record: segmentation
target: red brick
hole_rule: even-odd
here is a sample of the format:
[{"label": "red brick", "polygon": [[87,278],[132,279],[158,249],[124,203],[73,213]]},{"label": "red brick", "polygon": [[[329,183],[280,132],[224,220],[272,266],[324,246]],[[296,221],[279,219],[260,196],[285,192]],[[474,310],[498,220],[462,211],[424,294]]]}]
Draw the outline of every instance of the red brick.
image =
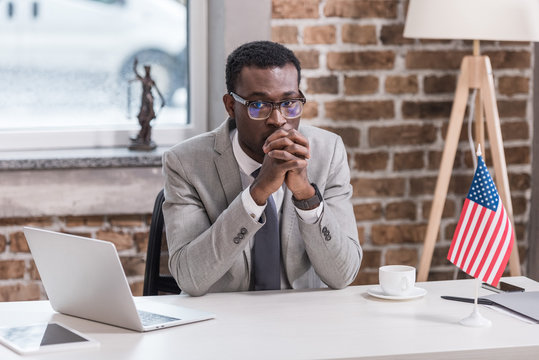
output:
[{"label": "red brick", "polygon": [[127,277],[134,276],[139,276],[144,275],[145,269],[145,261],[143,257],[137,256],[121,256],[120,259],[122,266]]},{"label": "red brick", "polygon": [[[441,165],[442,153],[441,151],[429,151],[428,156],[428,169],[439,169]],[[461,155],[460,151],[457,150],[453,163],[453,168],[459,168],[462,164],[461,159],[462,155]]]},{"label": "red brick", "polygon": [[110,215],[109,220],[112,226],[125,227],[139,227],[144,225],[144,217],[140,215],[117,215],[115,216],[111,216]]},{"label": "red brick", "polygon": [[305,44],[334,44],[336,41],[336,30],[335,26],[331,25],[322,25],[320,26],[312,26],[304,28],[303,36],[303,40]]},{"label": "red brick", "polygon": [[353,187],[353,196],[364,197],[378,197],[399,196],[403,196],[405,191],[405,180],[401,178],[389,179],[371,179],[362,178],[358,179],[353,179],[351,183]]},{"label": "red brick", "polygon": [[528,77],[520,76],[501,76],[498,80],[498,90],[500,94],[507,95],[511,96],[517,94],[528,94],[530,90],[530,80]]},{"label": "red brick", "polygon": [[272,41],[277,42],[283,44],[298,44],[298,28],[295,26],[273,26],[271,35]]},{"label": "red brick", "polygon": [[493,69],[527,69],[531,67],[531,55],[529,51],[508,51],[501,50],[497,51],[486,51],[482,54],[489,57]]},{"label": "red brick", "polygon": [[399,248],[395,249],[388,249],[385,256],[385,264],[390,265],[396,264],[401,265],[417,266],[418,262],[418,254],[416,249],[408,248]]},{"label": "red brick", "polygon": [[393,167],[395,171],[421,169],[424,167],[424,155],[423,151],[412,151],[414,152],[396,153],[394,156]]},{"label": "red brick", "polygon": [[412,145],[427,144],[433,143],[436,139],[436,128],[432,125],[400,125],[402,126],[374,127],[369,128],[369,144],[374,147],[379,146]]},{"label": "red brick", "polygon": [[438,177],[421,177],[419,178],[410,178],[410,194],[414,196],[421,195],[432,194],[434,193],[435,185]]},{"label": "red brick", "polygon": [[130,288],[133,296],[142,296],[143,294],[144,281],[136,281],[132,283],[130,283]]},{"label": "red brick", "polygon": [[355,147],[359,146],[360,129],[349,127],[338,127],[340,128],[332,127],[321,127],[324,129],[339,135],[342,139],[346,147]]},{"label": "red brick", "polygon": [[522,197],[512,197],[512,201],[511,199],[513,211],[513,215],[517,216],[518,215],[523,215],[525,214],[527,209],[528,201],[526,198]]},{"label": "red brick", "polygon": [[61,220],[65,221],[65,226],[70,227],[86,226],[97,227],[101,226],[104,222],[104,216],[67,216]]},{"label": "red brick", "polygon": [[96,235],[97,239],[113,242],[117,250],[124,250],[132,248],[134,244],[133,238],[131,235],[120,232],[109,231],[105,230],[99,230]]},{"label": "red brick", "polygon": [[16,279],[23,278],[25,270],[25,264],[23,260],[0,260],[0,279]]},{"label": "red brick", "polygon": [[10,251],[13,253],[19,252],[23,252],[27,253],[30,252],[24,233],[21,231],[17,231],[19,232],[11,233],[10,236]]},{"label": "red brick", "polygon": [[500,118],[507,117],[518,117],[525,118],[527,115],[526,109],[527,107],[527,100],[499,100],[497,103]]},{"label": "red brick", "polygon": [[376,26],[372,25],[343,24],[341,29],[342,35],[342,39],[343,43],[350,43],[362,45],[373,45],[377,43],[376,30]]},{"label": "red brick", "polygon": [[301,64],[301,68],[304,69],[318,69],[319,67],[319,57],[320,55],[318,51],[314,50],[305,50],[303,51],[294,51],[294,53],[300,62]]},{"label": "red brick", "polygon": [[371,236],[373,244],[378,245],[382,245],[406,243],[421,243],[424,241],[424,237],[426,230],[426,225],[422,224],[406,224],[402,225],[373,225],[371,231]]},{"label": "red brick", "polygon": [[133,235],[133,236],[135,244],[136,244],[137,252],[142,253],[146,253],[147,251],[148,242],[149,238],[149,232],[138,232]]},{"label": "red brick", "polygon": [[27,226],[42,227],[47,227],[52,226],[53,222],[52,218],[48,217],[32,217],[28,218],[24,217],[18,217],[16,218],[0,218],[0,226],[13,226],[20,225]]},{"label": "red brick", "polygon": [[4,252],[6,248],[7,240],[5,236],[0,234],[0,253]]},{"label": "red brick", "polygon": [[319,18],[319,0],[297,0],[293,1],[287,0],[272,0],[272,18],[288,18],[292,19],[307,18]]},{"label": "red brick", "polygon": [[470,175],[453,175],[451,178],[449,185],[449,191],[450,193],[454,193],[460,196],[465,196],[468,192],[473,178],[473,174],[471,172]]},{"label": "red brick", "polygon": [[318,117],[318,103],[314,101],[307,101],[305,105],[303,110],[302,119],[313,119],[317,117]]},{"label": "red brick", "polygon": [[469,51],[449,51],[413,50],[406,53],[406,67],[409,69],[459,69],[463,56],[470,55]]},{"label": "red brick", "polygon": [[351,285],[355,286],[356,285],[365,285],[378,284],[378,271],[364,271],[362,267],[356,278],[352,283]]},{"label": "red brick", "polygon": [[530,147],[528,146],[513,147],[505,146],[505,156],[506,164],[530,164],[531,160]]},{"label": "red brick", "polygon": [[348,95],[356,95],[373,94],[378,92],[379,86],[379,81],[378,77],[369,75],[367,76],[345,76],[344,80],[345,94]]},{"label": "red brick", "polygon": [[447,255],[449,251],[449,246],[437,246],[434,248],[432,261],[431,263],[431,267],[438,266],[444,266],[451,265],[451,263],[447,259]]},{"label": "red brick", "polygon": [[529,124],[525,121],[515,121],[507,122],[505,121],[501,123],[501,128],[502,136],[504,141],[511,140],[530,140]]},{"label": "red brick", "polygon": [[18,301],[39,300],[41,297],[41,291],[39,285],[35,283],[30,283],[26,284],[20,283],[15,284],[5,285],[0,285],[0,301],[4,302],[11,301]]},{"label": "red brick", "polygon": [[[442,218],[449,218],[453,217],[457,215],[454,201],[451,200],[446,198],[444,206],[442,213]],[[423,203],[423,209],[422,211],[423,215],[423,219],[428,220],[430,216],[432,201],[426,201],[424,202]]]},{"label": "red brick", "polygon": [[394,106],[393,101],[389,100],[383,101],[338,101],[326,102],[325,105],[326,117],[335,120],[365,120],[388,119],[395,117],[394,110]]},{"label": "red brick", "polygon": [[327,17],[363,18],[378,18],[395,19],[397,16],[399,0],[371,1],[373,0],[328,0],[324,9],[324,15]]},{"label": "red brick", "polygon": [[418,83],[417,76],[413,75],[408,76],[387,76],[385,83],[385,89],[387,93],[395,94],[414,93],[418,93]]},{"label": "red brick", "polygon": [[380,203],[369,203],[367,204],[358,204],[353,207],[356,220],[359,221],[380,219],[382,215],[382,207]]},{"label": "red brick", "polygon": [[363,245],[365,242],[365,228],[362,226],[358,226],[357,228],[358,232],[358,236],[360,245]]},{"label": "red brick", "polygon": [[381,265],[381,251],[377,250],[365,250],[363,253],[363,259],[361,264],[361,268],[362,270],[367,269],[375,269],[377,270]]},{"label": "red brick", "polygon": [[531,178],[530,174],[522,173],[513,173],[511,172],[508,174],[509,184],[511,191],[523,191],[527,190],[531,188]]},{"label": "red brick", "polygon": [[31,280],[41,280],[41,278],[36,265],[34,261],[32,259],[30,262],[30,266],[28,271]]},{"label": "red brick", "polygon": [[386,70],[393,69],[395,61],[395,52],[387,50],[389,51],[372,51],[350,52],[329,52],[327,55],[327,67],[331,70]]},{"label": "red brick", "polygon": [[444,75],[440,76],[432,75],[424,77],[424,93],[429,94],[454,93],[456,86],[456,75]]},{"label": "red brick", "polygon": [[414,41],[414,39],[404,38],[403,34],[404,26],[403,24],[393,24],[391,25],[386,25],[382,26],[381,31],[380,38],[381,42],[385,45],[397,45],[412,44]]},{"label": "red brick", "polygon": [[448,101],[424,101],[420,102],[408,101],[404,101],[402,105],[402,114],[405,119],[421,119],[444,118],[449,118],[450,114],[451,114],[452,102]]},{"label": "red brick", "polygon": [[371,171],[383,170],[387,169],[387,165],[389,157],[388,152],[374,152],[372,153],[359,153],[355,154],[355,168],[360,171]]},{"label": "red brick", "polygon": [[338,94],[338,78],[335,76],[325,76],[323,77],[311,78],[307,78],[307,92],[315,94],[325,94],[323,93],[332,94]]},{"label": "red brick", "polygon": [[436,281],[453,280],[454,278],[453,279],[454,270],[437,270],[435,271],[431,271],[429,272],[427,281]]},{"label": "red brick", "polygon": [[417,216],[416,206],[414,202],[410,201],[405,201],[401,202],[394,202],[387,204],[385,211],[385,218],[388,220],[396,220],[400,219],[407,220],[416,220]]}]

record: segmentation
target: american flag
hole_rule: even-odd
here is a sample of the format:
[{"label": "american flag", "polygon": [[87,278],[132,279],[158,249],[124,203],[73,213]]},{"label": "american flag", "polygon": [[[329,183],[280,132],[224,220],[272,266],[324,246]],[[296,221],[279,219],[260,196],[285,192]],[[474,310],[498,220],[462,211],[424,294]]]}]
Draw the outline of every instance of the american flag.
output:
[{"label": "american flag", "polygon": [[447,258],[466,273],[491,285],[496,286],[507,264],[514,242],[514,236],[512,226],[493,181],[481,156],[478,156],[478,165],[470,189],[466,198]]}]

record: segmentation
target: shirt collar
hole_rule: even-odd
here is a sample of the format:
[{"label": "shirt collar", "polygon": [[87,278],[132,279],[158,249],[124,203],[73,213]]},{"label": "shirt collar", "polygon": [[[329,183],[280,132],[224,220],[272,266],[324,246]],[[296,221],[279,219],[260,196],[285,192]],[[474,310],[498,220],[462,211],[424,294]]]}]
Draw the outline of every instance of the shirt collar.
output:
[{"label": "shirt collar", "polygon": [[251,158],[244,152],[239,143],[238,133],[237,129],[233,130],[232,139],[233,152],[241,171],[248,175],[249,175],[261,166],[261,164]]}]

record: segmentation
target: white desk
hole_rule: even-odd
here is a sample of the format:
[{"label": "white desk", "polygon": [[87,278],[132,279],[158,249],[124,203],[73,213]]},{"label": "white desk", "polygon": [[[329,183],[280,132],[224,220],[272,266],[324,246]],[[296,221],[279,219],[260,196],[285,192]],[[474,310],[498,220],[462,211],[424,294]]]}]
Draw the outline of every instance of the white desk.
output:
[{"label": "white desk", "polygon": [[[100,349],[59,352],[24,358],[29,359],[81,360],[92,359],[108,360],[135,359],[147,360],[162,359],[299,359],[357,358],[402,359],[537,359],[539,355],[539,325],[532,325],[484,307],[480,311],[494,323],[489,328],[467,328],[457,323],[472,311],[472,304],[443,300],[439,295],[474,296],[474,280],[418,283],[429,292],[424,298],[400,302],[376,299],[367,294],[368,286],[357,286],[338,291],[327,290],[256,292],[211,294],[196,298],[185,296],[163,296],[151,298],[162,302],[196,308],[217,313],[217,319],[152,332],[144,334],[55,313],[47,301],[0,303],[0,325],[16,325],[36,321],[55,320],[66,324],[98,340],[102,344]],[[523,277],[514,277],[506,280],[533,291],[539,291],[539,283]],[[23,358],[0,345],[0,360]],[[482,288],[479,295],[492,294]],[[142,301],[148,298],[137,298]]]}]

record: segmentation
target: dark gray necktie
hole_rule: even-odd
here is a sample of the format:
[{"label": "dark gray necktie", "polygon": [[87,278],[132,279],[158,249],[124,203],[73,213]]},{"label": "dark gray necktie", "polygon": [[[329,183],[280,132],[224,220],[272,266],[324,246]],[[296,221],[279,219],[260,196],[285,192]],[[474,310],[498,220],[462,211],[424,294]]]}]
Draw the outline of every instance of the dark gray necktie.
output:
[{"label": "dark gray necktie", "polygon": [[[254,237],[255,241],[252,253],[253,272],[254,282],[254,290],[273,290],[280,289],[280,242],[279,225],[276,206],[272,196],[267,199],[267,204],[264,212],[266,216],[266,222],[257,232]],[[252,176],[257,178],[260,168],[252,172]]]}]

